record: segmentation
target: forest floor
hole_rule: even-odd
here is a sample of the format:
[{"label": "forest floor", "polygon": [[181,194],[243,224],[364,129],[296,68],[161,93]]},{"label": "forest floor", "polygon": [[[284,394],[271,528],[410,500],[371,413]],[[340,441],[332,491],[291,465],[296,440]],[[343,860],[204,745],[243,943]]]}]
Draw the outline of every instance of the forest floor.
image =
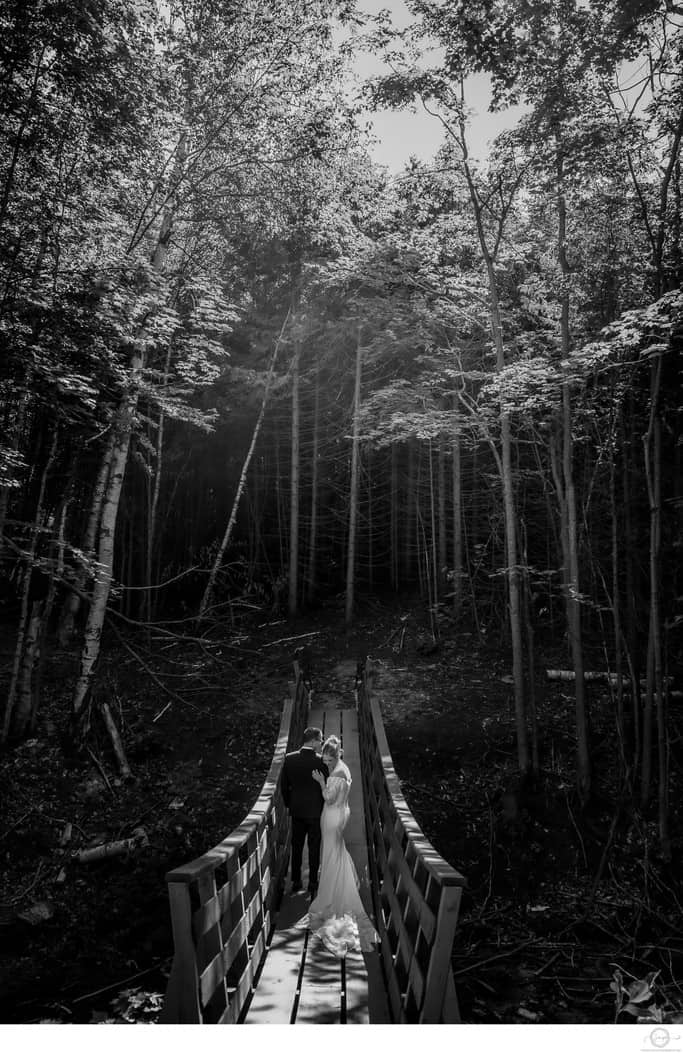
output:
[{"label": "forest floor", "polygon": [[[364,610],[352,633],[345,633],[340,612],[329,610],[293,625],[279,619],[257,623],[201,643],[131,640],[156,681],[114,640],[105,648],[99,682],[121,727],[133,777],[121,780],[104,730],[93,725],[90,755],[75,756],[69,745],[67,714],[77,655],[55,651],[45,666],[42,714],[34,737],[0,756],[0,1023],[154,1022],[158,1017],[173,951],[164,873],[216,844],[248,811],[269,767],[296,646],[308,643],[314,656],[313,688],[353,692],[353,683],[333,684],[335,667],[368,652],[396,769],[412,812],[440,853],[468,878],[452,962],[463,1020],[472,1023],[611,1023],[616,1015],[618,969],[638,1008],[617,1020],[681,1020],[683,977],[681,815],[674,816],[674,863],[657,859],[656,824],[620,802],[612,705],[603,687],[589,689],[595,794],[589,809],[581,810],[574,790],[573,685],[546,681],[545,668],[567,665],[566,655],[539,647],[536,693],[541,745],[541,772],[533,787],[518,786],[509,661],[499,642],[445,625],[436,650],[417,611],[375,605]],[[127,853],[96,862],[77,862],[76,851],[135,836],[139,840]],[[9,679],[11,638],[0,655],[0,680]],[[681,757],[672,751],[672,787],[681,788]],[[673,738],[681,738],[683,715],[677,715]]]}]

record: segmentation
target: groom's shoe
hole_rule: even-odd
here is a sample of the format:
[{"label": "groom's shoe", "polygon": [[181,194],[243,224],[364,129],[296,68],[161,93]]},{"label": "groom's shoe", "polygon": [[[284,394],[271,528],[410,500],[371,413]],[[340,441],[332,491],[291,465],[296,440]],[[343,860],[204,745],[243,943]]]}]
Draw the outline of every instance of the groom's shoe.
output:
[{"label": "groom's shoe", "polygon": [[290,893],[294,893],[298,892],[302,890],[302,886],[301,881],[294,881],[293,879],[290,889]]},{"label": "groom's shoe", "polygon": [[317,895],[318,887],[317,885],[309,885],[307,890],[311,897],[312,898],[313,898]]}]

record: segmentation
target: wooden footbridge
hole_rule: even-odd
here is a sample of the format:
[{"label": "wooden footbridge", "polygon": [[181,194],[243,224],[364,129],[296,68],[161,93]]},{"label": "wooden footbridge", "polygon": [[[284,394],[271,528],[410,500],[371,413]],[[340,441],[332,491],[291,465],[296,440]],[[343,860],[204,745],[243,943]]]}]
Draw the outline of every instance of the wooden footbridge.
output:
[{"label": "wooden footbridge", "polygon": [[[459,1013],[450,960],[465,878],[441,858],[422,833],[403,798],[387,744],[379,706],[372,698],[364,671],[348,706],[311,706],[301,670],[295,662],[295,681],[284,707],[274,758],[260,794],[248,816],[226,839],[203,856],[167,874],[175,952],[161,1019],[162,1023],[277,1024],[458,1023]],[[306,893],[284,894],[290,853],[290,825],[280,789],[280,775],[285,752],[299,747],[306,725],[322,727],[324,735],[337,734],[342,740],[344,755],[354,777],[350,799],[351,816],[344,835],[361,881],[361,896],[380,936],[379,951],[337,959],[300,924],[309,907]]]}]

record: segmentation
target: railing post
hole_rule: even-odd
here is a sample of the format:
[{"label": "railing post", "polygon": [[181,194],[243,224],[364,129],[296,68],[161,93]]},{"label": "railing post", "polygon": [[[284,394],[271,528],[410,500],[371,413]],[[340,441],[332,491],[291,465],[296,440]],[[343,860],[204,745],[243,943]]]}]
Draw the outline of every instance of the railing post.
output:
[{"label": "railing post", "polygon": [[170,978],[160,1020],[161,1024],[200,1024],[201,1019],[195,951],[192,934],[192,924],[189,886],[184,882],[169,882],[168,889],[175,951]]},{"label": "railing post", "polygon": [[458,1023],[460,1019],[454,984],[449,994],[449,979],[452,983],[451,953],[457,924],[462,890],[458,886],[445,886],[442,891],[436,922],[436,939],[432,952],[425,982],[425,996],[419,1023]]}]

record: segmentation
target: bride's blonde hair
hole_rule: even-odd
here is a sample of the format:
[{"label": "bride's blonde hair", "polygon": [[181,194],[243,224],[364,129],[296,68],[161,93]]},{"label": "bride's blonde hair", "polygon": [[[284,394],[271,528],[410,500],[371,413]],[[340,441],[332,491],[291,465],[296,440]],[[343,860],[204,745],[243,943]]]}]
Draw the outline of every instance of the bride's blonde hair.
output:
[{"label": "bride's blonde hair", "polygon": [[330,735],[323,745],[322,753],[331,755],[337,762],[343,755],[340,739],[334,735]]}]

